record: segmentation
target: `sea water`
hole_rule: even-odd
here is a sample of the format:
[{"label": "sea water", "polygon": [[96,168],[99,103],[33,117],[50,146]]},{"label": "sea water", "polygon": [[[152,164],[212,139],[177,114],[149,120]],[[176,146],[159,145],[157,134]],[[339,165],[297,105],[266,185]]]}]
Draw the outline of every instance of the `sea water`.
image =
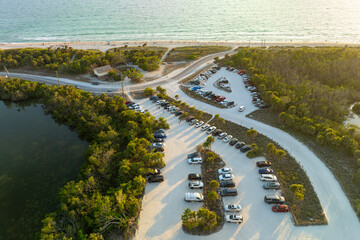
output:
[{"label": "sea water", "polygon": [[214,41],[231,41],[304,42],[345,42],[360,43],[360,0],[100,0],[54,0],[50,1],[42,0],[0,0],[0,42],[38,42],[61,41],[107,41],[122,40],[126,41],[135,40],[145,41],[160,40],[191,40]]}]

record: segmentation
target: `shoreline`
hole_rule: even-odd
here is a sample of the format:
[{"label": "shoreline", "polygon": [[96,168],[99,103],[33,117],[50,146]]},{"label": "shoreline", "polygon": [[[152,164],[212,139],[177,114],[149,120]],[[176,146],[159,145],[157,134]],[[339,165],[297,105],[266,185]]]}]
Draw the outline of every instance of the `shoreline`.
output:
[{"label": "shoreline", "polygon": [[218,41],[201,41],[191,40],[193,41],[175,40],[171,41],[167,40],[159,40],[157,41],[85,41],[63,42],[33,42],[11,43],[0,43],[0,50],[22,48],[38,48],[61,47],[67,45],[70,47],[77,49],[98,49],[102,51],[105,51],[111,48],[122,47],[126,45],[131,46],[141,46],[146,43],[148,47],[149,46],[161,46],[171,48],[185,46],[196,46],[219,45],[229,46],[236,47],[272,47],[276,46],[283,47],[301,47],[305,46],[310,47],[341,46],[347,46],[360,47],[360,43],[324,42],[261,42],[263,41],[255,42]]}]

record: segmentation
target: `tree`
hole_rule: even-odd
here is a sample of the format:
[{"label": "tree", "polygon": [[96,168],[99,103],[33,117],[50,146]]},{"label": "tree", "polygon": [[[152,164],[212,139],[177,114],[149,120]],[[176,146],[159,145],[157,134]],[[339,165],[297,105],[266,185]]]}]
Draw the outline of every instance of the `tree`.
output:
[{"label": "tree", "polygon": [[146,96],[150,96],[154,95],[155,91],[153,88],[149,87],[147,87],[146,89],[145,87],[144,94]]},{"label": "tree", "polygon": [[179,95],[175,95],[175,99],[178,100],[179,99]]},{"label": "tree", "polygon": [[211,136],[209,136],[203,144],[204,148],[206,148],[211,149],[211,145],[215,142],[215,139]]},{"label": "tree", "polygon": [[275,157],[275,155],[277,151],[277,149],[273,143],[269,143],[266,147],[267,150],[270,155],[270,156]]},{"label": "tree", "polygon": [[218,189],[220,185],[218,181],[214,180],[212,180],[209,184],[210,189],[214,191],[218,190]]},{"label": "tree", "polygon": [[355,103],[353,107],[352,106],[352,111],[356,114],[360,114],[360,103]]},{"label": "tree", "polygon": [[252,139],[256,137],[258,133],[257,132],[255,129],[251,129],[247,131],[246,134],[246,135]]},{"label": "tree", "polygon": [[275,154],[276,158],[280,161],[281,161],[285,158],[286,154],[287,153],[283,150],[277,150]]},{"label": "tree", "polygon": [[195,117],[199,119],[200,118],[202,117],[203,113],[202,111],[198,110],[197,110],[195,114]]},{"label": "tree", "polygon": [[128,69],[123,73],[128,77],[133,81],[136,82],[142,81],[140,80],[143,78],[143,74],[138,70],[135,68],[130,68],[132,69]]},{"label": "tree", "polygon": [[211,190],[213,191],[209,191],[208,196],[207,196],[209,201],[212,202],[214,202],[219,199],[219,197],[217,193],[218,192]]},{"label": "tree", "polygon": [[292,184],[290,187],[290,189],[294,194],[295,199],[298,201],[302,201],[304,199],[304,195],[305,189],[303,186],[304,185],[298,184]]}]

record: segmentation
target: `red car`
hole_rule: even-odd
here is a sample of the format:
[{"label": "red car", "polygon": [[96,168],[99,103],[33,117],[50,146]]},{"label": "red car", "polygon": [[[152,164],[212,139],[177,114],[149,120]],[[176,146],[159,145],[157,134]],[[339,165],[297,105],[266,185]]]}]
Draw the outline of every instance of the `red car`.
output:
[{"label": "red car", "polygon": [[221,102],[221,101],[225,100],[225,97],[218,97],[220,98],[216,99],[217,102]]},{"label": "red car", "polygon": [[275,212],[287,212],[289,211],[289,207],[286,205],[276,205],[272,207],[272,211]]}]

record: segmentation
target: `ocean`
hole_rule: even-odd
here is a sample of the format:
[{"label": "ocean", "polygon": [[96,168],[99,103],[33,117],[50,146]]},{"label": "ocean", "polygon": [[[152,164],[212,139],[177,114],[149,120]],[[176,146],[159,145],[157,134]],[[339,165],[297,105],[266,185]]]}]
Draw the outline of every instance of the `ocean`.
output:
[{"label": "ocean", "polygon": [[34,0],[0,0],[0,42],[42,42],[65,41],[126,41],[183,40],[261,42],[339,42],[360,43],[360,0],[127,0]]}]

